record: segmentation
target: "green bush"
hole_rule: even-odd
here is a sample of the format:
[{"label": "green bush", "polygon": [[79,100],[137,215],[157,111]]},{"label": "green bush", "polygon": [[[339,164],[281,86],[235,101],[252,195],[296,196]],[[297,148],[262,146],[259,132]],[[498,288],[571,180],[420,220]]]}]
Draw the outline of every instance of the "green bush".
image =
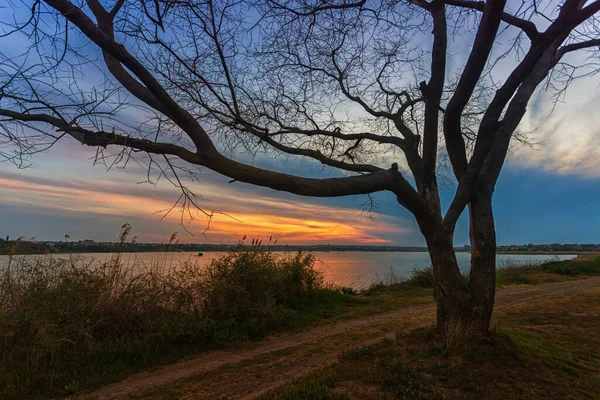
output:
[{"label": "green bush", "polygon": [[280,307],[289,308],[296,308],[306,300],[309,293],[322,286],[323,282],[322,275],[313,268],[315,260],[313,255],[300,253],[290,257],[278,258],[256,246],[255,248],[236,250],[219,259],[212,261],[208,269],[207,290],[204,309],[206,318],[217,320],[222,320],[251,318],[272,313]]},{"label": "green bush", "polygon": [[586,261],[574,261],[570,260],[560,261],[554,261],[548,262],[542,265],[542,269],[546,271],[568,276],[587,275],[600,275],[600,258],[595,258],[597,259]]},{"label": "green bush", "polygon": [[262,336],[275,328],[323,286],[323,276],[314,269],[315,258],[310,254],[277,256],[256,246],[242,247],[213,261],[208,268],[200,268],[192,263],[184,263],[166,272],[165,261],[150,266],[124,263],[121,254],[116,254],[111,261],[103,264],[92,263],[75,256],[65,261],[48,257],[16,257],[9,268],[0,272],[0,398],[47,395],[64,395],[81,387],[98,385],[127,371],[138,369],[221,343],[241,338],[252,339]]},{"label": "green bush", "polygon": [[411,277],[406,281],[406,284],[420,286],[426,288],[431,288],[434,286],[433,277],[433,267],[428,267],[424,269],[413,268],[411,273]]}]

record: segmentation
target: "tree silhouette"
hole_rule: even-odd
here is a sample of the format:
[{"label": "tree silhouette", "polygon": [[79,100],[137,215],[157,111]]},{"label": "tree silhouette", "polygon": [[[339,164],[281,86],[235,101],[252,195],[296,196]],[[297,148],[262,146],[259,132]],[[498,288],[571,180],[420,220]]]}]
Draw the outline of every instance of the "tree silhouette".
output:
[{"label": "tree silhouette", "polygon": [[[388,191],[394,193],[399,204],[413,214],[425,238],[433,264],[438,327],[445,336],[484,335],[488,330],[494,302],[496,241],[491,197],[512,139],[527,140],[516,131],[537,88],[543,85],[559,99],[573,80],[596,72],[600,39],[597,17],[600,1],[521,2],[516,7],[503,0],[474,1],[466,0],[358,0],[131,0],[101,1],[35,0],[12,3],[8,7],[14,15],[3,14],[4,40],[27,40],[29,45],[17,54],[2,55],[0,66],[0,102],[2,157],[23,167],[28,157],[51,146],[65,136],[98,148],[97,160],[124,165],[133,160],[152,169],[156,167],[181,190],[182,208],[201,207],[188,184],[200,166],[239,181],[305,196],[330,197]],[[289,155],[316,160],[338,174],[327,179],[306,178],[256,167],[236,160],[237,153]],[[453,246],[454,225],[465,210],[469,213],[472,256],[469,283],[461,278]],[[453,200],[445,213],[441,208],[438,181],[446,159],[457,184]]]}]

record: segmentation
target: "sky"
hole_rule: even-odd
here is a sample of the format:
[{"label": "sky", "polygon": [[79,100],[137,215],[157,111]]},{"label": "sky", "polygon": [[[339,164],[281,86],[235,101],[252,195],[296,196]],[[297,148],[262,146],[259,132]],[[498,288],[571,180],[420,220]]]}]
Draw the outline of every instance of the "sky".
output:
[{"label": "sky", "polygon": [[[73,140],[64,140],[48,151],[34,156],[28,168],[20,169],[9,163],[0,163],[0,237],[35,237],[39,240],[62,240],[67,233],[74,240],[116,241],[123,223],[132,224],[132,233],[142,242],[166,242],[173,232],[178,232],[181,241],[201,243],[234,243],[244,236],[266,240],[271,237],[282,244],[356,244],[421,246],[425,244],[413,217],[398,205],[393,195],[383,193],[374,194],[376,211],[365,211],[366,196],[326,199],[306,198],[228,180],[204,169],[199,182],[189,185],[200,197],[201,208],[215,212],[210,220],[200,213],[191,218],[176,211],[165,214],[179,196],[179,191],[163,179],[155,185],[144,183],[146,171],[134,165],[122,169],[93,165],[94,150],[82,146]],[[533,99],[519,130],[528,134],[535,144],[531,147],[513,146],[493,196],[498,243],[502,245],[529,243],[600,243],[600,114],[597,110],[600,99],[597,76],[576,82],[554,109],[548,93],[540,92]],[[316,177],[329,175],[316,162],[284,158],[275,160],[259,156],[255,163],[282,171]],[[469,243],[467,222],[464,215],[459,222],[455,238],[455,245]],[[447,207],[456,188],[449,186],[441,189],[442,203]],[[0,52],[11,52],[5,42],[0,42]]]},{"label": "sky", "polygon": [[[139,183],[144,179],[143,170],[136,168],[106,170],[103,165],[94,165],[89,158],[94,154],[73,140],[34,158],[29,168],[21,169],[3,163],[0,174],[0,235],[34,237],[43,240],[62,240],[67,233],[75,240],[86,239],[115,241],[124,222],[131,224],[140,242],[166,242],[173,232],[179,232],[180,241],[202,243],[233,243],[245,236],[265,240],[272,237],[282,244],[357,244],[419,246],[425,244],[413,217],[396,203],[394,197],[384,193],[375,194],[376,212],[364,212],[365,196],[326,199],[304,198],[229,180],[205,170],[199,182],[191,187],[201,195],[200,204],[204,209],[217,212],[210,222],[201,213],[193,221],[175,211],[165,217],[165,212],[178,198],[178,191],[164,180],[157,184]],[[558,155],[551,155],[540,145],[531,149],[519,149],[511,155],[501,175],[493,197],[498,244],[541,243],[598,243],[600,238],[600,169],[590,161],[585,161],[586,170],[571,162],[572,154],[566,154],[562,163]],[[458,225],[454,244],[461,245],[468,242],[467,220],[463,217]],[[443,203],[448,205],[454,191],[452,187],[441,190]],[[319,169],[317,165],[304,162],[301,167]],[[287,162],[281,168],[294,171]]]}]

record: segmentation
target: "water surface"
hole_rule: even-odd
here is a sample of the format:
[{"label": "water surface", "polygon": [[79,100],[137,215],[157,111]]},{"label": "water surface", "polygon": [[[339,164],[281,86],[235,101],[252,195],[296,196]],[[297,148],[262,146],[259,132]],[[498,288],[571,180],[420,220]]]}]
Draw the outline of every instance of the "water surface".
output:
[{"label": "water surface", "polygon": [[[422,269],[431,265],[429,254],[425,252],[313,252],[317,259],[317,268],[322,271],[326,282],[360,289],[378,281],[386,281],[392,276],[398,279],[409,277],[413,269]],[[223,253],[209,252],[205,253],[200,257],[194,252],[168,253],[159,252],[155,253],[123,253],[122,261],[131,265],[136,264],[152,265],[158,263],[167,267],[186,261],[194,262],[200,267],[205,266],[213,259]],[[497,266],[501,268],[508,265],[539,264],[549,260],[569,260],[577,255],[499,254],[497,258]],[[109,253],[86,253],[76,255],[88,261],[103,262],[113,256]],[[459,252],[457,258],[462,273],[468,272],[471,254]],[[52,254],[41,256],[15,256],[19,257],[51,257],[59,259],[68,259],[70,254]],[[0,268],[5,267],[8,262],[8,256],[0,255]]]}]

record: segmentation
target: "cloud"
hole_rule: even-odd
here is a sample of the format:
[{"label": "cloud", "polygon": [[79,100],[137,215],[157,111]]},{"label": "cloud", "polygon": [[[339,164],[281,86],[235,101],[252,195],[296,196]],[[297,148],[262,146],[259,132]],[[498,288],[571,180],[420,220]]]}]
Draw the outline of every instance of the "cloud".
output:
[{"label": "cloud", "polygon": [[600,102],[600,94],[595,90],[590,90],[588,79],[576,83],[570,87],[565,99],[554,108],[551,97],[552,93],[546,92],[540,92],[532,101],[528,111],[520,127],[521,131],[529,134],[532,139],[537,142],[532,148],[520,146],[514,149],[513,153],[509,158],[509,162],[524,167],[534,167],[542,170],[564,175],[575,175],[585,177],[600,177],[600,115],[597,111],[597,106]]},{"label": "cloud", "polygon": [[[212,242],[233,242],[246,235],[264,240],[270,236],[279,239],[280,243],[365,243],[379,244],[396,242],[401,236],[412,232],[400,218],[388,216],[381,219],[372,219],[354,209],[303,201],[297,201],[261,196],[239,187],[208,182],[201,185],[204,195],[200,206],[216,212],[210,223],[209,237]],[[89,216],[90,231],[93,231],[94,222],[101,218],[134,218],[139,220],[158,221],[173,204],[178,195],[177,189],[163,185],[153,188],[148,185],[136,185],[108,179],[91,181],[79,180],[66,176],[52,178],[33,176],[26,172],[21,174],[0,173],[0,185],[3,189],[2,204],[47,214],[74,213]],[[198,219],[192,220],[176,211],[166,215],[164,226],[157,232],[136,233],[142,240],[163,241],[168,229],[173,229],[174,222],[182,222],[189,231],[197,235],[202,234],[210,221],[200,213],[193,214]],[[189,242],[198,241],[197,237],[181,235],[183,240]]]}]

